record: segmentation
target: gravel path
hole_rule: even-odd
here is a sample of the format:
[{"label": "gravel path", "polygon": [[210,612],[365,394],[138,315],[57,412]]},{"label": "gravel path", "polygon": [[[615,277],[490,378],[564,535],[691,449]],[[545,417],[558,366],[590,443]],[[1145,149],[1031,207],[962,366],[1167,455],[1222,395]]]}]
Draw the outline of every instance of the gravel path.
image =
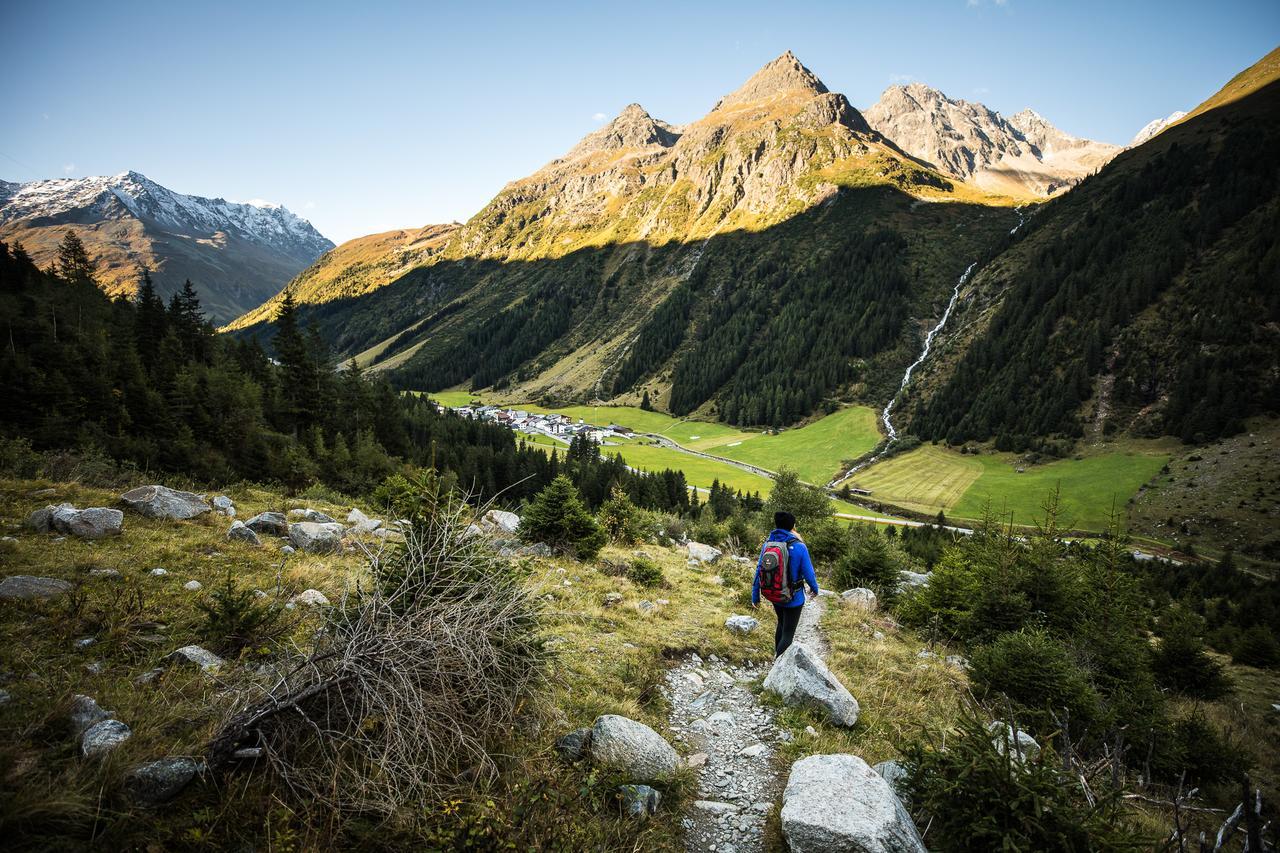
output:
[{"label": "gravel path", "polygon": [[[772,711],[761,706],[750,687],[768,673],[768,665],[735,666],[715,656],[705,661],[694,653],[666,673],[666,694],[672,709],[668,723],[680,752],[695,763],[705,756],[699,771],[697,800],[684,820],[686,850],[692,853],[760,853],[764,850],[763,827],[785,784],[786,771],[775,762],[777,747],[788,735],[774,724]],[[818,625],[825,602],[820,598],[806,605],[795,637],[826,657],[827,646]],[[762,617],[760,631],[772,630],[772,618],[766,611]]]}]

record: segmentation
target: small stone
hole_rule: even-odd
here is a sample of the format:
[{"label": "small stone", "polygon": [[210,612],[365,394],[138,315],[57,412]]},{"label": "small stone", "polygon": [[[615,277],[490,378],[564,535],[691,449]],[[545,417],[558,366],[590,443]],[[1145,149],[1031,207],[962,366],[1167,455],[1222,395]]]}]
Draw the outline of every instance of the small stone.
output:
[{"label": "small stone", "polygon": [[945,657],[945,662],[947,665],[960,670],[966,670],[970,668],[969,662],[965,657],[958,655],[949,655]]},{"label": "small stone", "polygon": [[133,801],[142,805],[158,805],[169,801],[184,789],[202,770],[202,764],[191,758],[177,757],[163,759],[146,763],[132,769],[125,778],[125,789],[128,795]]},{"label": "small stone", "polygon": [[106,579],[118,579],[122,576],[118,570],[110,568],[96,568],[89,571],[90,577],[96,577]]},{"label": "small stone", "polygon": [[295,553],[296,549],[291,545],[284,545],[281,549],[281,553],[287,556]]},{"label": "small stone", "polygon": [[96,723],[89,727],[84,733],[81,740],[81,754],[87,758],[102,755],[114,749],[131,737],[132,731],[125,723],[112,719],[107,719]]},{"label": "small stone", "polygon": [[619,603],[623,600],[622,594],[615,592],[610,592],[605,595],[603,601],[603,606],[613,606]]},{"label": "small stone", "polygon": [[162,577],[168,575],[167,569],[157,567],[150,570],[149,575],[157,577]]},{"label": "small stone", "polygon": [[635,819],[645,819],[649,816],[657,813],[661,797],[658,791],[647,785],[625,784],[619,787],[622,804],[622,809],[625,816]]},{"label": "small stone", "polygon": [[218,495],[213,498],[211,502],[214,510],[226,516],[234,518],[236,515],[236,509],[233,500],[225,495]]},{"label": "small stone", "polygon": [[94,661],[89,663],[85,664],[84,669],[90,674],[95,675],[99,674],[103,671],[105,666],[102,661]]},{"label": "small stone", "polygon": [[805,729],[805,733],[811,737],[817,737],[818,733],[816,729],[811,725],[807,725]]},{"label": "small stone", "polygon": [[757,743],[743,749],[740,754],[745,757],[757,757],[765,753],[767,747],[761,743]]},{"label": "small stone", "polygon": [[0,688],[0,706],[5,705],[12,701],[12,696],[8,690]]},{"label": "small stone", "polygon": [[166,660],[173,663],[196,667],[205,672],[214,672],[223,666],[225,662],[215,654],[197,645],[190,645],[178,649],[169,655]]},{"label": "small stone", "polygon": [[81,734],[92,725],[105,719],[109,719],[112,715],[100,707],[93,698],[77,693],[73,698],[69,715],[72,731],[77,735]]},{"label": "small stone", "polygon": [[291,599],[291,603],[298,604],[303,604],[309,606],[328,606],[330,603],[326,596],[318,590],[314,589],[308,589],[296,595]]},{"label": "small stone", "polygon": [[725,622],[725,626],[732,632],[739,634],[747,634],[752,632],[760,626],[760,621],[748,615],[739,615],[735,614],[730,616]]},{"label": "small stone", "polygon": [[694,807],[716,815],[736,814],[740,811],[740,807],[736,804],[720,801],[698,800],[694,802]]},{"label": "small stone", "polygon": [[83,639],[76,640],[74,644],[76,648],[83,649],[90,647],[96,643],[96,639],[92,637],[82,638]]},{"label": "small stone", "polygon": [[688,756],[685,760],[686,767],[693,768],[700,768],[707,764],[709,756],[706,752],[699,752]]},{"label": "small stone", "polygon": [[72,584],[64,580],[52,578],[21,575],[15,575],[4,578],[0,583],[0,600],[47,600],[59,597],[71,589]]},{"label": "small stone", "polygon": [[191,580],[184,584],[184,589],[191,591],[198,591],[202,589],[202,585],[199,581],[195,580]]},{"label": "small stone", "polygon": [[561,757],[567,760],[577,760],[583,757],[590,745],[592,728],[580,728],[561,736],[555,741],[554,748]]},{"label": "small stone", "polygon": [[231,525],[226,535],[227,541],[239,541],[257,547],[261,544],[256,532],[241,521],[234,521]]}]

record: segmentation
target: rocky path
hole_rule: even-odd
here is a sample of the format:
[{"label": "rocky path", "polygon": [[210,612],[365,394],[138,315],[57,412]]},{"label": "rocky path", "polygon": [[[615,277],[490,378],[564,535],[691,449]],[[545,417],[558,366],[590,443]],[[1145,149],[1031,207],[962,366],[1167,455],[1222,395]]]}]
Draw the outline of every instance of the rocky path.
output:
[{"label": "rocky path", "polygon": [[[775,726],[772,710],[762,707],[751,688],[768,673],[768,665],[736,666],[715,656],[705,661],[694,653],[668,672],[665,692],[672,708],[668,724],[679,749],[698,769],[698,798],[683,821],[686,832],[685,849],[691,853],[761,853],[764,849],[764,825],[786,783],[786,770],[775,761],[778,745],[790,735]],[[827,645],[818,625],[825,603],[821,598],[806,605],[795,638],[826,656]],[[772,615],[762,607],[760,632],[773,630]]]}]

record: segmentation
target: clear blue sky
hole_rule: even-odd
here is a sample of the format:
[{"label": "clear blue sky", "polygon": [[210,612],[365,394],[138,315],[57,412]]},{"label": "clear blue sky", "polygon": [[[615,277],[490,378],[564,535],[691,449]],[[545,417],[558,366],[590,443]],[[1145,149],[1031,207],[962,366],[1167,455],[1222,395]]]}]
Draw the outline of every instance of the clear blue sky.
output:
[{"label": "clear blue sky", "polygon": [[0,58],[0,177],[13,180],[138,170],[177,191],[242,200],[259,197],[283,203],[337,241],[380,230],[469,218],[507,181],[537,169],[633,100],[673,124],[694,120],[766,62],[789,48],[829,86],[864,108],[891,82],[918,80],[1009,114],[1029,106],[1069,133],[1122,144],[1150,119],[1193,106],[1280,42],[1280,2],[1273,0],[1054,2],[1047,0],[932,0],[928,2],[487,3],[161,2],[6,0],[0,4]]}]

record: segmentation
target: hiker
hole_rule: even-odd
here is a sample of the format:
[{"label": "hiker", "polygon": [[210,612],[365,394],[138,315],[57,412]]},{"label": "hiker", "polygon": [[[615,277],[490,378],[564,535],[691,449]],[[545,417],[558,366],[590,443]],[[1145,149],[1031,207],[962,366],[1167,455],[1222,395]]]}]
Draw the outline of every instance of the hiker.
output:
[{"label": "hiker", "polygon": [[796,520],[793,514],[783,511],[774,513],[774,528],[762,547],[752,588],[752,607],[758,607],[762,595],[773,604],[777,620],[775,632],[775,658],[781,656],[791,644],[806,600],[804,588],[807,583],[814,596],[820,594],[812,561],[806,545],[795,531]]}]

